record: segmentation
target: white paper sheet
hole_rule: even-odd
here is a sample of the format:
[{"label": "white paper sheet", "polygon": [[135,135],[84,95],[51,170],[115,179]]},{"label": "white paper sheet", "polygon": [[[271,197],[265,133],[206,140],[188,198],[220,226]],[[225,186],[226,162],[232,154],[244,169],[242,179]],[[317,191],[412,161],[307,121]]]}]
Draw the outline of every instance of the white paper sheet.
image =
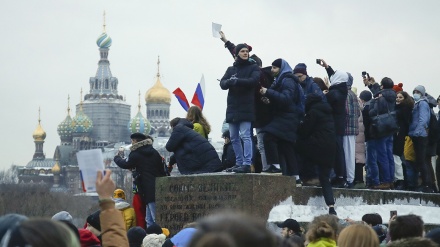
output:
[{"label": "white paper sheet", "polygon": [[83,188],[85,192],[96,192],[96,187],[95,182],[96,184],[97,170],[104,171],[104,165],[102,153],[101,149],[95,149],[91,150],[85,150],[77,152],[77,158],[83,184]]},{"label": "white paper sheet", "polygon": [[214,23],[213,21],[212,26],[212,31],[213,37],[217,38],[221,38],[221,35],[219,33],[221,30],[222,25],[220,24]]}]

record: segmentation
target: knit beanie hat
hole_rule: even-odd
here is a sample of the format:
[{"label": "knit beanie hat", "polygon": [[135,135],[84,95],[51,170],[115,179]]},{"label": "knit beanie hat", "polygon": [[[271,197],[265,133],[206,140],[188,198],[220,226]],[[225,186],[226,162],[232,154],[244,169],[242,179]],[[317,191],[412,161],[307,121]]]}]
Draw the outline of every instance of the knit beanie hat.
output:
[{"label": "knit beanie hat", "polygon": [[71,223],[72,223],[73,219],[74,218],[70,215],[71,214],[65,211],[61,211],[52,216],[52,220],[62,221],[61,220],[67,221]]},{"label": "knit beanie hat", "polygon": [[121,189],[116,189],[114,192],[113,198],[117,199],[118,198],[125,200],[126,198],[125,196],[125,192]]},{"label": "knit beanie hat", "polygon": [[162,230],[162,229],[158,224],[154,223],[153,224],[148,227],[147,226],[146,233],[147,234],[159,234],[163,233]]},{"label": "knit beanie hat", "polygon": [[296,73],[300,73],[306,75],[307,75],[307,68],[306,64],[302,63],[297,64],[294,68],[293,72],[294,74]]},{"label": "knit beanie hat", "polygon": [[371,100],[372,98],[372,93],[370,91],[366,90],[365,90],[361,92],[359,98],[364,101],[367,102]]},{"label": "knit beanie hat", "polygon": [[229,138],[230,140],[230,132],[231,131],[227,130],[222,134],[222,138]]},{"label": "knit beanie hat", "polygon": [[166,236],[163,234],[149,234],[143,239],[142,243],[142,247],[162,247],[166,239]]},{"label": "knit beanie hat", "polygon": [[282,63],[282,59],[280,58],[277,59],[272,62],[272,66],[274,66],[280,68],[281,68]]},{"label": "knit beanie hat", "polygon": [[403,83],[398,83],[398,84],[393,86],[393,90],[397,93],[398,92],[403,91]]},{"label": "knit beanie hat", "polygon": [[235,48],[234,54],[237,58],[239,51],[240,53],[240,50],[244,48],[248,48],[249,49],[247,45],[245,44],[238,44]]},{"label": "knit beanie hat", "polygon": [[421,96],[425,96],[426,92],[425,87],[421,85],[419,85],[415,87],[413,91],[413,93],[416,89],[418,91],[423,95]]},{"label": "knit beanie hat", "polygon": [[86,222],[91,225],[91,226],[99,231],[101,231],[100,218],[100,210],[97,211],[88,216]]},{"label": "knit beanie hat", "polygon": [[100,241],[90,230],[86,229],[78,229],[79,234],[80,238],[81,247],[92,246],[101,246],[101,242]]},{"label": "knit beanie hat", "polygon": [[394,85],[394,83],[391,78],[385,77],[382,79],[380,84],[382,85],[383,89],[392,89]]},{"label": "knit beanie hat", "polygon": [[127,232],[127,237],[129,242],[129,246],[132,247],[141,247],[143,239],[145,238],[146,234],[145,230],[141,227],[138,226],[130,228]]}]

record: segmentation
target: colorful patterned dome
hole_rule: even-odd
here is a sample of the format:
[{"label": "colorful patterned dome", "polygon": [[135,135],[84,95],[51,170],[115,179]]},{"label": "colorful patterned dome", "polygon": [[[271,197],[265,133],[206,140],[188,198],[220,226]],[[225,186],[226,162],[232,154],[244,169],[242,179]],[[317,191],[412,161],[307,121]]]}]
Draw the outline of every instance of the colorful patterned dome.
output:
[{"label": "colorful patterned dome", "polygon": [[81,105],[80,110],[72,120],[71,126],[72,128],[72,133],[88,133],[92,130],[93,126],[93,124],[91,120],[84,114],[82,110],[82,106]]},{"label": "colorful patterned dome", "polygon": [[70,115],[67,115],[65,119],[58,125],[57,130],[61,140],[63,141],[67,141],[72,140],[72,119]]},{"label": "colorful patterned dome", "polygon": [[112,44],[112,40],[108,34],[104,32],[98,38],[96,42],[99,47],[102,48],[109,48]]},{"label": "colorful patterned dome", "polygon": [[134,118],[131,119],[129,123],[128,127],[131,133],[131,134],[139,132],[144,134],[147,135],[149,134],[151,129],[151,125],[149,121],[142,115],[140,111],[139,111]]},{"label": "colorful patterned dome", "polygon": [[138,111],[138,112],[135,117],[131,119],[128,125],[128,128],[131,133],[131,134],[136,133],[142,133],[146,135],[150,134],[151,128],[151,124],[141,113],[141,99],[140,101],[141,94],[139,90],[138,98],[139,96]]},{"label": "colorful patterned dome", "polygon": [[65,119],[58,125],[57,130],[58,133],[62,142],[71,142],[72,138],[72,119],[70,115],[70,108],[69,105],[67,109],[68,113]]}]

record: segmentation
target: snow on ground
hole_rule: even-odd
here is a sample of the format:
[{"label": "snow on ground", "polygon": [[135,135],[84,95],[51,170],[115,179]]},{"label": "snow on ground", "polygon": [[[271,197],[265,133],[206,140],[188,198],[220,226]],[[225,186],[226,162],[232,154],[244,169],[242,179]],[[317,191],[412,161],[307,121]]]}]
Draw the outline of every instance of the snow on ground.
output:
[{"label": "snow on ground", "polygon": [[[421,216],[425,224],[440,224],[440,207],[432,205],[433,206],[424,206],[420,205],[419,200],[409,201],[402,201],[396,200],[394,204],[369,205],[364,201],[362,197],[352,198],[344,198],[342,195],[340,198],[336,198],[336,203],[335,208],[339,218],[343,219],[348,218],[355,220],[360,220],[364,214],[371,213],[376,213],[380,214],[385,224],[390,217],[390,210],[397,210],[398,215],[415,214]],[[292,218],[300,222],[310,222],[316,216],[328,213],[328,209],[322,197],[311,197],[306,205],[295,205],[292,201],[292,197],[289,197],[271,210],[269,215],[268,222],[281,222],[288,218]]]}]

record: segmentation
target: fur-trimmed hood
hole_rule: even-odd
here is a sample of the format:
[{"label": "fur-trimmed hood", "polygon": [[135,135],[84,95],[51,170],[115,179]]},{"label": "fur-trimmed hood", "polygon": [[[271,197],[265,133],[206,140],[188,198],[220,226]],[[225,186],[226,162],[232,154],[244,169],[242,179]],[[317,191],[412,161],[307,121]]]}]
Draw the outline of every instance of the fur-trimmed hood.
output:
[{"label": "fur-trimmed hood", "polygon": [[131,205],[127,202],[123,200],[115,200],[115,208],[119,210],[122,210],[130,207]]},{"label": "fur-trimmed hood", "polygon": [[152,143],[154,142],[150,139],[145,139],[145,140],[138,142],[134,144],[130,147],[130,150],[133,151],[143,146],[150,145],[154,144]]}]

